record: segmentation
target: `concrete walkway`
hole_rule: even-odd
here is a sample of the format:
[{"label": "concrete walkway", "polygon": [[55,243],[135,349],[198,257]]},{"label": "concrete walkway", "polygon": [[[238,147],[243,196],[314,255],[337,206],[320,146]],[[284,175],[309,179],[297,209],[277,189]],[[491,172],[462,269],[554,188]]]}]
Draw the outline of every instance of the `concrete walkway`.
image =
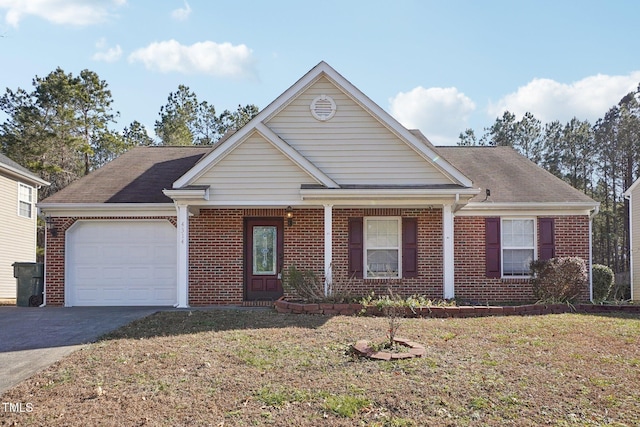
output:
[{"label": "concrete walkway", "polygon": [[54,307],[34,308],[30,307],[0,306],[0,394],[78,349],[83,345],[94,341],[101,336],[133,321],[161,310],[171,310],[166,307],[75,307],[68,308]]}]

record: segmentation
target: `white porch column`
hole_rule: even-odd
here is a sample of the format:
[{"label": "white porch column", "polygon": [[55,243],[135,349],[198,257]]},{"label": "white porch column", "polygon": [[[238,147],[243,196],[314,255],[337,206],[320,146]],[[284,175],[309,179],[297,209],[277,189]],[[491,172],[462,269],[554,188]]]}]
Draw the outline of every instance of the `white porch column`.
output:
[{"label": "white porch column", "polygon": [[324,206],[324,261],[325,277],[324,290],[325,296],[328,296],[332,282],[332,205],[326,204]]},{"label": "white porch column", "polygon": [[187,204],[180,203],[176,203],[177,213],[177,301],[176,308],[188,308],[188,262],[189,240],[189,210]]},{"label": "white porch column", "polygon": [[455,298],[454,279],[454,218],[452,209],[452,205],[443,205],[443,271],[444,275],[443,279],[444,285],[444,290],[443,295],[445,299]]}]

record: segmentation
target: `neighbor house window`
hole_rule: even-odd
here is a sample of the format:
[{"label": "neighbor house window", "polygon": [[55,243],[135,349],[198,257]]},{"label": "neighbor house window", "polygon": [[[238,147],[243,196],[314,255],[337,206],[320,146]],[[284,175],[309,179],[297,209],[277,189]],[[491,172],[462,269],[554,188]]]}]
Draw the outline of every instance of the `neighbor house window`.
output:
[{"label": "neighbor house window", "polygon": [[364,251],[365,277],[370,278],[399,278],[401,273],[399,268],[402,264],[401,253],[402,242],[401,241],[401,218],[395,217],[370,217],[364,219]]},{"label": "neighbor house window", "polygon": [[32,217],[33,205],[33,188],[25,184],[19,183],[18,198],[18,214],[23,217],[30,218]]},{"label": "neighbor house window", "polygon": [[502,268],[502,275],[506,277],[513,276],[530,276],[530,264],[535,258],[536,238],[535,219],[502,219],[501,228]]}]

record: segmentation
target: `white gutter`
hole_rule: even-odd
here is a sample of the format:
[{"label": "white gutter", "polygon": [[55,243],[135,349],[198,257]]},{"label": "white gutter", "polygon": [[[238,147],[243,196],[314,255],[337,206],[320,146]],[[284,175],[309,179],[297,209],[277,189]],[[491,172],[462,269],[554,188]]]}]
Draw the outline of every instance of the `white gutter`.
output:
[{"label": "white gutter", "polygon": [[38,203],[36,205],[40,210],[44,214],[52,216],[99,216],[103,215],[116,216],[145,216],[149,215],[176,216],[176,211],[173,203]]},{"label": "white gutter", "polygon": [[351,200],[358,199],[374,199],[378,200],[399,199],[420,199],[422,200],[432,198],[455,197],[458,203],[461,195],[471,198],[479,193],[480,189],[471,188],[467,189],[437,189],[415,188],[364,188],[356,189],[348,188],[330,189],[301,189],[300,194],[303,200],[325,200],[330,199],[334,200],[347,199]]},{"label": "white gutter", "polygon": [[494,202],[469,202],[464,209],[469,210],[485,211],[494,210],[521,210],[525,209],[548,210],[557,210],[562,209],[566,210],[575,209],[584,209],[590,211],[595,209],[599,209],[599,203],[577,202],[511,202],[513,203],[502,202],[498,203]]},{"label": "white gutter", "polygon": [[177,199],[184,200],[209,200],[209,187],[205,188],[201,188],[193,189],[186,188],[182,189],[164,189],[163,192],[166,196],[175,200]]}]

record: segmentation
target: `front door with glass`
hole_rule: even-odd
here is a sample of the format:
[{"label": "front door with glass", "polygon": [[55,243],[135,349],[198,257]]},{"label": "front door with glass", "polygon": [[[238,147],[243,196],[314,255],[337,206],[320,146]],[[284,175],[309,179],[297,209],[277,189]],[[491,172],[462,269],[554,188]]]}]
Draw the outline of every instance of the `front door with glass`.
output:
[{"label": "front door with glass", "polygon": [[245,224],[245,299],[249,301],[266,300],[274,300],[283,295],[282,280],[281,281],[283,252],[283,218],[267,218],[265,219],[246,219]]}]

